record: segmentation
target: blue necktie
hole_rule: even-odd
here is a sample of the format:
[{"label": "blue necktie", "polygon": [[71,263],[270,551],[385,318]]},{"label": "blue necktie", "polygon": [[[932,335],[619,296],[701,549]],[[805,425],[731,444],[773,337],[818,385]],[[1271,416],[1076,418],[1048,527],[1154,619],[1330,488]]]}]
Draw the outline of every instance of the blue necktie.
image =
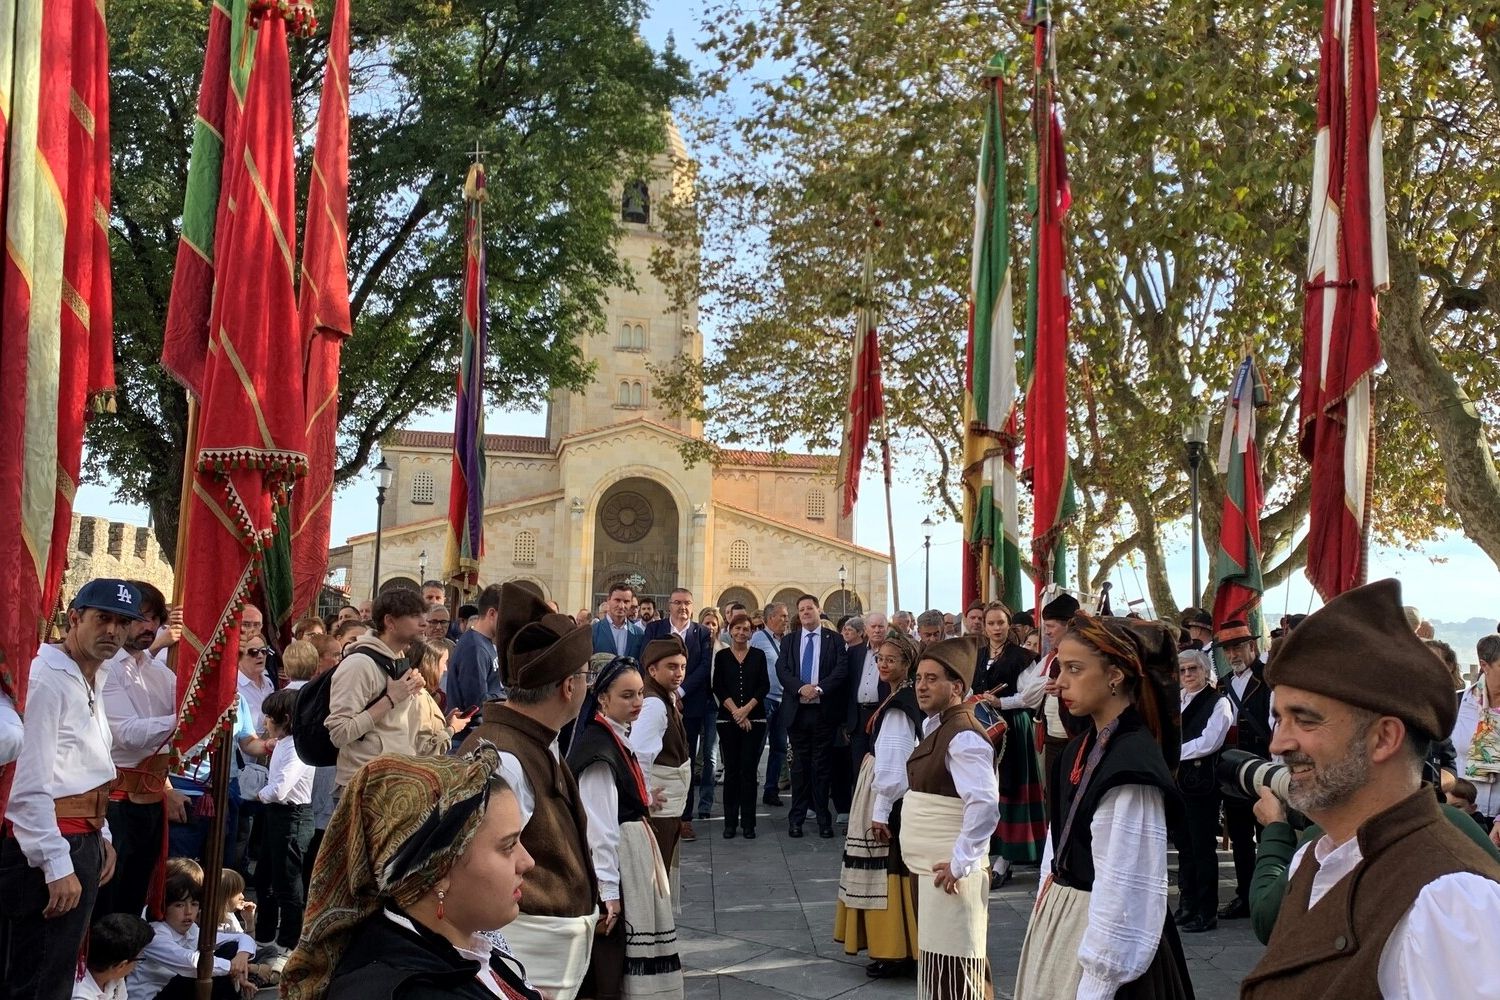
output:
[{"label": "blue necktie", "polygon": [[801,680],[804,685],[812,683],[814,664],[814,633],[804,633],[804,647],[801,662]]}]

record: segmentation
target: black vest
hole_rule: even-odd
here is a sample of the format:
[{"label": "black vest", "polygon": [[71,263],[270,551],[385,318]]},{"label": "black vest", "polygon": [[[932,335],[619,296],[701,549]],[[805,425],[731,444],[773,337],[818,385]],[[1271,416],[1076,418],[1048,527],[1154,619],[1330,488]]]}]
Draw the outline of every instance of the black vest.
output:
[{"label": "black vest", "polygon": [[639,820],[649,815],[648,804],[643,801],[633,771],[623,757],[614,737],[598,722],[591,719],[568,752],[567,763],[575,778],[580,777],[587,767],[601,762],[607,765],[613,774],[617,791],[619,823],[624,823]]},{"label": "black vest", "polygon": [[916,737],[920,741],[925,715],[918,706],[913,685],[907,685],[885,703],[883,708],[875,718],[870,734],[872,744],[878,736],[880,729],[894,713],[903,714],[909,719],[914,728]]},{"label": "black vest", "polygon": [[[1270,689],[1264,678],[1264,665],[1257,659],[1248,670],[1250,677],[1243,700],[1237,707],[1235,727],[1235,744],[1238,748],[1268,759],[1270,755],[1269,746],[1271,737],[1269,716],[1270,704]],[[1234,706],[1233,685],[1234,677],[1232,673],[1222,681],[1226,695]]]},{"label": "black vest", "polygon": [[[1217,794],[1217,782],[1215,778],[1215,770],[1220,754],[1216,751],[1208,755],[1180,763],[1177,772],[1177,785],[1185,796],[1199,797]],[[1213,687],[1206,686],[1192,698],[1182,712],[1181,719],[1182,732],[1181,739],[1183,744],[1200,737],[1206,728],[1221,695]]]},{"label": "black vest", "polygon": [[1160,748],[1134,708],[1125,710],[1079,803],[1065,844],[1060,839],[1078,789],[1071,780],[1071,772],[1085,739],[1091,749],[1084,751],[1085,763],[1095,741],[1092,725],[1085,735],[1074,739],[1054,761],[1047,788],[1053,820],[1049,833],[1053,841],[1055,878],[1060,884],[1091,892],[1095,876],[1091,827],[1092,818],[1104,794],[1115,787],[1132,784],[1155,786],[1163,792],[1169,835],[1178,829],[1183,815],[1181,799]]}]

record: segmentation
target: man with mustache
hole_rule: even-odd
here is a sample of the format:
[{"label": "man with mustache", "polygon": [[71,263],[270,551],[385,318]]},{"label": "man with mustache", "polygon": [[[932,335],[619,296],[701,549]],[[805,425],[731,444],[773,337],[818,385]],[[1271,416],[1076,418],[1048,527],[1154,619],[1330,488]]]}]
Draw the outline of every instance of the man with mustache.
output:
[{"label": "man with mustache", "polygon": [[1400,584],[1389,579],[1341,594],[1291,632],[1265,674],[1275,692],[1275,730],[1269,747],[1291,771],[1289,803],[1322,828],[1325,835],[1296,852],[1290,865],[1291,879],[1266,953],[1242,985],[1241,1000],[1275,997],[1449,997],[1485,995],[1500,978],[1500,955],[1484,943],[1486,931],[1500,924],[1500,865],[1442,816],[1432,790],[1420,780],[1428,743],[1454,726],[1456,707],[1448,672],[1403,621]]}]

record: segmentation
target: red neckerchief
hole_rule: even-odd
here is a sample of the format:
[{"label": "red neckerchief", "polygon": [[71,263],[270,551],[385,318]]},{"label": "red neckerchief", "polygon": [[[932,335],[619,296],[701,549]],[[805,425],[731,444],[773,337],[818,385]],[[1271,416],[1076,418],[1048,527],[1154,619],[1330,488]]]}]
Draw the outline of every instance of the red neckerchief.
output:
[{"label": "red neckerchief", "polygon": [[605,730],[612,739],[620,753],[630,768],[641,797],[641,801],[649,806],[651,801],[642,770],[632,750],[624,744],[619,735],[610,722],[601,712],[596,711],[594,718]]}]

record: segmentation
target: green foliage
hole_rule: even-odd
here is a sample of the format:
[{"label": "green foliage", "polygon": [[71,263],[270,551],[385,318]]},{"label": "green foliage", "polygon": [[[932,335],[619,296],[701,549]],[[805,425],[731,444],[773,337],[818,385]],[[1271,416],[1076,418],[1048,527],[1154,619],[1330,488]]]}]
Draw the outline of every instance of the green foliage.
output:
[{"label": "green foliage", "polygon": [[[1205,406],[1214,412],[1202,507],[1210,553],[1216,544],[1222,494],[1214,470],[1222,402],[1236,364],[1252,344],[1268,381],[1273,404],[1260,417],[1268,581],[1275,584],[1306,557],[1293,538],[1307,511],[1307,467],[1296,451],[1303,276],[1322,8],[1317,0],[1267,0],[1227,5],[1209,0],[1123,0],[1119,4],[1058,4],[1057,62],[1074,200],[1070,223],[1075,476],[1084,495],[1073,535],[1089,579],[1098,583],[1121,557],[1143,555],[1158,611],[1174,609],[1163,569],[1161,531],[1188,512],[1184,417]],[[684,406],[701,390],[712,396],[710,431],[773,447],[800,438],[816,446],[836,443],[843,406],[853,308],[864,241],[874,240],[892,441],[934,497],[955,516],[974,166],[980,132],[980,69],[998,46],[1022,68],[1008,93],[1016,300],[1021,303],[1029,224],[1021,198],[1032,141],[1030,39],[1023,26],[973,2],[849,0],[838,5],[792,0],[749,6],[729,0],[706,17],[707,49],[718,65],[697,132],[706,167],[700,197],[704,308],[728,331],[726,356],[676,373],[666,386]],[[1391,230],[1444,275],[1424,285],[1426,332],[1455,379],[1477,400],[1497,391],[1497,276],[1500,49],[1494,3],[1471,16],[1430,4],[1379,9]],[[1420,410],[1379,380],[1379,452],[1374,510],[1377,539],[1415,543],[1456,522],[1442,491],[1442,461]],[[750,107],[726,112],[722,94],[749,83]]]},{"label": "green foliage", "polygon": [[[487,401],[491,406],[534,406],[550,389],[577,390],[591,378],[575,338],[598,327],[608,287],[632,284],[629,272],[614,253],[619,230],[616,184],[665,147],[664,115],[672,100],[690,93],[687,66],[673,51],[653,52],[635,33],[645,6],[638,0],[370,0],[353,5],[349,251],[355,332],[344,350],[340,392],[339,480],[359,472],[382,436],[415,413],[449,399],[457,363],[463,240],[462,180],[476,141],[487,152],[490,197],[486,219],[490,313]],[[183,394],[158,366],[210,6],[202,0],[116,0],[110,5],[114,200],[112,208],[119,412],[90,427],[90,472],[120,482],[122,498],[150,505],[164,549],[173,549],[185,420]],[[305,193],[327,35],[292,44],[299,173]]]}]

